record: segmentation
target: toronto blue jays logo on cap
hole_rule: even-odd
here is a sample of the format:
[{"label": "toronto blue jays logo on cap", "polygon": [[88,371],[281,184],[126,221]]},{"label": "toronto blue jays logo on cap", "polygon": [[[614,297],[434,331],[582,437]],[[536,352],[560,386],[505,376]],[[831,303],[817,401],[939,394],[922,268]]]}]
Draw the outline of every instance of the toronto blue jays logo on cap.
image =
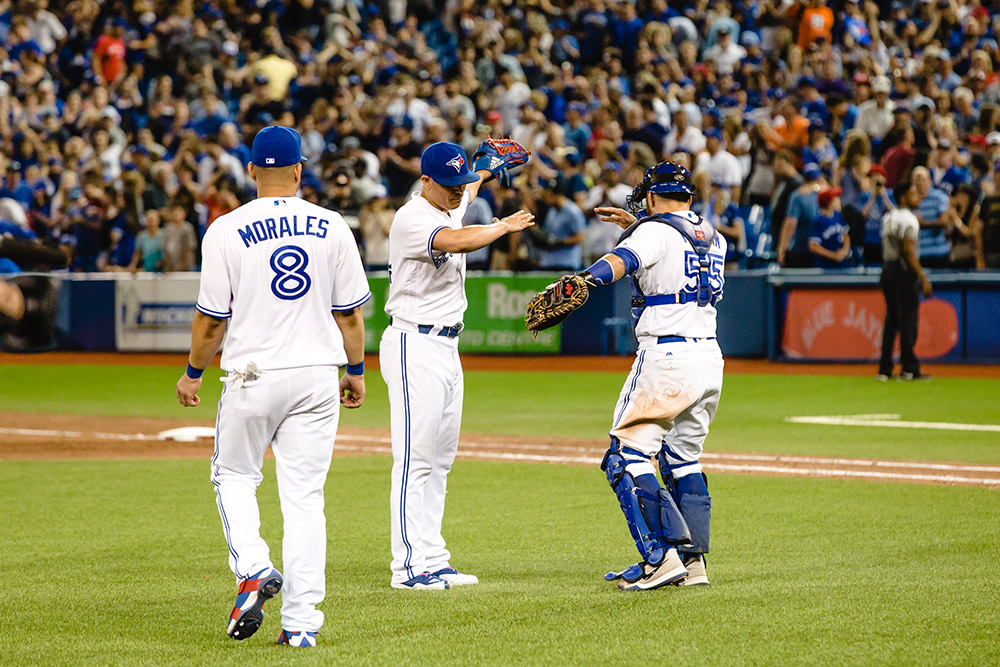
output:
[{"label": "toronto blue jays logo on cap", "polygon": [[425,149],[421,157],[421,174],[428,177],[438,184],[448,187],[452,187],[471,183],[479,180],[479,176],[469,169],[468,159],[464,150],[461,146],[448,142],[436,142]]}]

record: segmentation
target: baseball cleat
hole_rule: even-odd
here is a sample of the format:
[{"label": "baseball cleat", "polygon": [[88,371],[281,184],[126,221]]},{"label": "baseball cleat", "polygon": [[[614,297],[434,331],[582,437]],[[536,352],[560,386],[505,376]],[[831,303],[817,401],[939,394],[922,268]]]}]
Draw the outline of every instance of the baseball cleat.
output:
[{"label": "baseball cleat", "polygon": [[249,638],[258,630],[263,620],[263,613],[262,608],[265,602],[275,596],[281,589],[283,582],[282,575],[276,569],[266,568],[240,583],[236,602],[229,619],[227,633],[232,639],[241,640]]},{"label": "baseball cleat", "polygon": [[687,576],[688,572],[681,561],[675,549],[670,549],[658,564],[652,564],[647,561],[625,571],[618,583],[618,588],[625,591],[649,590],[668,585]]},{"label": "baseball cleat", "polygon": [[892,378],[891,374],[880,373],[875,376],[876,380],[880,382],[888,382]]},{"label": "baseball cleat", "polygon": [[460,572],[452,567],[448,566],[432,573],[432,575],[447,582],[452,586],[463,585],[474,585],[479,583],[478,578],[474,575]]},{"label": "baseball cleat", "polygon": [[900,374],[899,379],[903,381],[930,381],[932,376],[926,374],[920,373],[914,373],[904,372]]},{"label": "baseball cleat", "polygon": [[641,577],[643,570],[643,562],[638,562],[621,571],[608,572],[603,578],[607,581],[615,581],[627,577],[628,579],[633,581]]},{"label": "baseball cleat", "polygon": [[400,589],[419,590],[441,590],[448,589],[452,586],[449,582],[429,572],[424,572],[407,581],[398,583],[394,582],[391,584],[392,588]]},{"label": "baseball cleat", "polygon": [[316,646],[316,632],[300,631],[295,632],[282,629],[280,634],[276,643],[280,645],[288,645],[294,647],[301,647],[303,648]]},{"label": "baseball cleat", "polygon": [[687,577],[677,582],[678,586],[705,586],[710,584],[707,575],[706,565],[704,556],[698,555],[698,556],[685,560],[684,565],[688,572]]}]

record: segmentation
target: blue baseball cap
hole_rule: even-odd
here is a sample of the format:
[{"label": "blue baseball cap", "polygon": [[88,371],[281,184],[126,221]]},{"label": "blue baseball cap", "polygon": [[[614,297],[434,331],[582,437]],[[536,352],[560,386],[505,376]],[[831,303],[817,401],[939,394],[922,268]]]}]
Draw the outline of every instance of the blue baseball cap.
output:
[{"label": "blue baseball cap", "polygon": [[425,149],[421,157],[421,174],[430,178],[437,183],[444,186],[454,186],[472,183],[479,180],[478,176],[470,170],[467,155],[460,145],[448,142],[436,142]]},{"label": "blue baseball cap", "polygon": [[297,131],[289,127],[275,125],[264,128],[258,132],[254,139],[251,151],[251,161],[256,167],[271,168],[288,166],[307,161],[301,154],[301,137]]},{"label": "blue baseball cap", "polygon": [[808,163],[804,165],[803,174],[806,180],[817,180],[823,176],[822,171],[816,163]]}]

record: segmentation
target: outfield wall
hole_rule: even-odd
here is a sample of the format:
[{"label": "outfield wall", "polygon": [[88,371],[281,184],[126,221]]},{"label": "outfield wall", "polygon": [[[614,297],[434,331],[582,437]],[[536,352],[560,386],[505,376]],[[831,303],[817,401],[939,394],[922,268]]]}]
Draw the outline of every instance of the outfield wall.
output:
[{"label": "outfield wall", "polygon": [[[877,358],[885,309],[878,283],[878,273],[752,270],[731,273],[726,277],[725,296],[719,307],[719,343],[727,356],[799,360],[871,361]],[[136,351],[187,351],[200,274],[122,274],[65,274],[57,322],[56,346],[67,349]],[[512,354],[633,354],[636,344],[630,325],[630,294],[627,280],[591,292],[590,300],[561,326],[540,333],[536,340],[522,327],[526,302],[558,275],[551,273],[469,273],[467,284],[469,304],[460,346],[464,352]],[[1000,272],[931,273],[936,294],[922,304],[917,354],[923,359],[1000,363]],[[366,322],[366,350],[374,352],[388,319],[383,310],[388,288],[388,274],[376,273],[368,276],[374,298],[362,307]]]}]

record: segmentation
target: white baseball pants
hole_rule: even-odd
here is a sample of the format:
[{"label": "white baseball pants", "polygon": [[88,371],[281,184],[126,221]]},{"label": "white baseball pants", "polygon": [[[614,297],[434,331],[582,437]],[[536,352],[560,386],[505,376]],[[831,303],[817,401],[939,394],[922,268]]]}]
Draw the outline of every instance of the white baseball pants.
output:
[{"label": "white baseball pants", "polygon": [[260,516],[255,492],[263,477],[261,470],[265,451],[270,443],[276,460],[277,481],[284,526],[282,548],[284,585],[282,591],[282,628],[291,631],[319,631],[325,615],[315,607],[325,597],[326,523],[324,511],[324,486],[331,462],[339,416],[338,369],[334,365],[260,372],[260,377],[232,390],[233,380],[227,381],[219,406],[215,448],[211,476],[230,554],[229,565],[240,580],[272,566],[268,546],[260,536]]},{"label": "white baseball pants", "polygon": [[615,407],[610,435],[617,438],[623,445],[654,457],[663,447],[675,478],[701,471],[700,459],[711,422],[716,412],[721,393],[724,363],[721,351],[714,339],[696,342],[681,342],[641,345]]},{"label": "white baseball pants", "polygon": [[445,500],[447,479],[457,452],[461,422],[464,384],[457,339],[404,331],[391,326],[384,331],[380,347],[380,370],[389,391],[393,461],[390,501],[391,515],[392,583],[402,583],[426,571],[435,571],[449,565],[450,555],[441,531]]}]

